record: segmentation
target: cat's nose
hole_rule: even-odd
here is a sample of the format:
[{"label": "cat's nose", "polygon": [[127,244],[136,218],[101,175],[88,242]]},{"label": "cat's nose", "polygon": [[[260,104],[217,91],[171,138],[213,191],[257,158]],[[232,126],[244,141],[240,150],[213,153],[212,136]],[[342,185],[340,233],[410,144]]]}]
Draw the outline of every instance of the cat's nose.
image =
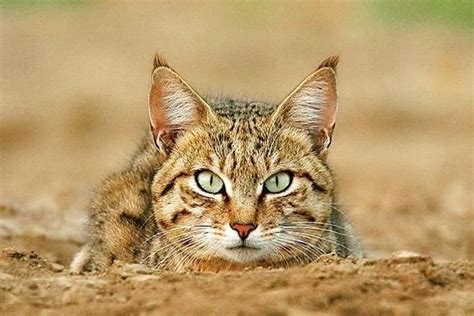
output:
[{"label": "cat's nose", "polygon": [[247,224],[235,223],[231,223],[230,225],[233,230],[237,231],[237,232],[239,236],[243,241],[247,238],[250,233],[251,232],[257,228],[257,225],[252,223]]}]

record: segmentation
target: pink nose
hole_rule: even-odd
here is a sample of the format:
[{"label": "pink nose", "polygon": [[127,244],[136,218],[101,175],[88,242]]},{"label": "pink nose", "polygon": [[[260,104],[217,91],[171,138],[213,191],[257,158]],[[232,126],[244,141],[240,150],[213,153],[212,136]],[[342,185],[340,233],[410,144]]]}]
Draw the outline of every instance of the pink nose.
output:
[{"label": "pink nose", "polygon": [[241,239],[244,240],[247,238],[250,233],[251,232],[257,228],[257,225],[252,223],[251,224],[247,224],[233,223],[234,224],[230,224],[231,228],[236,231]]}]

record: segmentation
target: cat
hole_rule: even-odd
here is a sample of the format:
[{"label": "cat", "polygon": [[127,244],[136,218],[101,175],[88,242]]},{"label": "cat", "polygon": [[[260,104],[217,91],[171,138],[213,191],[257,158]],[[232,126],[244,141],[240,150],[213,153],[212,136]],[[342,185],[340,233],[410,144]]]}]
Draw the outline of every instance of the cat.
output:
[{"label": "cat", "polygon": [[327,163],[327,154],[335,126],[337,106],[336,76],[337,56],[326,59],[278,105],[261,102],[249,102],[228,98],[203,98],[157,54],[154,59],[149,102],[150,131],[126,168],[106,179],[98,189],[90,205],[87,242],[75,256],[71,265],[72,272],[103,271],[116,260],[131,263],[142,263],[159,270],[181,271],[206,271],[239,270],[258,266],[269,267],[288,267],[311,262],[323,254],[334,253],[341,257],[364,257],[361,244],[348,220],[339,209],[336,202],[334,177]]}]

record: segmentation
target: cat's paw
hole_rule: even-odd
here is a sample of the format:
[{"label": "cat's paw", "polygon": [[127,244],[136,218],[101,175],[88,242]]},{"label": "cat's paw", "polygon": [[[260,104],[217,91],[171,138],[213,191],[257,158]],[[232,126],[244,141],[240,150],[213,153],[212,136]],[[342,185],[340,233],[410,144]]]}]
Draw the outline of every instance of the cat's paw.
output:
[{"label": "cat's paw", "polygon": [[91,247],[88,245],[84,245],[80,250],[80,251],[75,254],[72,261],[70,265],[70,272],[73,274],[80,274],[87,271],[90,271],[90,265],[92,260],[92,256]]}]

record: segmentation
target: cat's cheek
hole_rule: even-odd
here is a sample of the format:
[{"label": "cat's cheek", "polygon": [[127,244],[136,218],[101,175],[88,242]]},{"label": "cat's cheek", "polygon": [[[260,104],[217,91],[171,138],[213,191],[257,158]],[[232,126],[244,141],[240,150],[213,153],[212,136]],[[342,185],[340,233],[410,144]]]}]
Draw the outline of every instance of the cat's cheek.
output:
[{"label": "cat's cheek", "polygon": [[203,215],[205,211],[205,208],[203,207],[196,207],[188,209],[192,215],[193,219],[197,218],[201,218]]},{"label": "cat's cheek", "polygon": [[167,218],[171,218],[174,213],[175,213],[176,209],[182,207],[182,202],[174,197],[168,197],[161,199],[159,204],[155,204],[155,212],[157,212],[160,216],[161,217]]},{"label": "cat's cheek", "polygon": [[195,207],[191,208],[181,202],[182,203],[167,204],[163,203],[164,206],[159,210],[159,217],[166,222],[170,224],[177,225],[175,224],[183,223],[194,220],[201,217],[203,214],[205,209],[202,207]]},{"label": "cat's cheek", "polygon": [[283,216],[287,217],[294,213],[295,209],[296,208],[290,207],[283,207],[281,210],[281,211],[283,214]]}]

